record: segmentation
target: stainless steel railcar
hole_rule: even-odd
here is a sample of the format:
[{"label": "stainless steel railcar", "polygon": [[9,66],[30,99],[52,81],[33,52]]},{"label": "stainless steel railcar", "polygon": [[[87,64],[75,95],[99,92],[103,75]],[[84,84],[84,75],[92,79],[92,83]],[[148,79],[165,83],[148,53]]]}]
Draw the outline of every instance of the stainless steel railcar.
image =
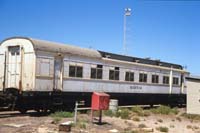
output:
[{"label": "stainless steel railcar", "polygon": [[186,90],[184,79],[189,73],[183,69],[180,65],[153,60],[119,55],[111,53],[77,47],[76,46],[68,45],[22,37],[13,37],[2,41],[0,48],[0,90],[1,94],[0,99],[1,105],[8,105],[12,108],[24,112],[29,109],[43,110],[43,111],[60,107],[63,108],[69,108],[76,100],[84,100],[86,105],[90,105],[90,101],[91,93],[95,91],[108,93],[112,96],[110,97],[119,99],[119,104],[185,104]]}]

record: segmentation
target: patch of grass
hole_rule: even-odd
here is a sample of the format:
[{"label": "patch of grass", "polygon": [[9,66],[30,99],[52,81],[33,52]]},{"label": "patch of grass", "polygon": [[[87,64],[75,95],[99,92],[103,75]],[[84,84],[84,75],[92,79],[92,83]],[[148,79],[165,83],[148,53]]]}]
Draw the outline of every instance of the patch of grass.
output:
[{"label": "patch of grass", "polygon": [[60,112],[56,112],[49,115],[52,117],[63,118],[69,118],[73,117],[73,113],[69,112],[61,111]]},{"label": "patch of grass", "polygon": [[145,111],[142,107],[138,106],[135,106],[131,108],[131,111],[135,113],[139,116],[150,116],[150,112],[146,110]]},{"label": "patch of grass", "polygon": [[86,123],[84,122],[80,122],[77,124],[79,128],[84,129],[88,128],[87,127]]},{"label": "patch of grass", "polygon": [[103,112],[105,116],[107,116],[111,117],[115,116],[115,112],[114,114],[112,110],[106,110]]},{"label": "patch of grass", "polygon": [[171,114],[178,114],[178,112],[179,112],[177,108],[171,108],[167,106],[162,105],[157,108],[151,109],[151,112],[155,114],[162,114],[166,115]]},{"label": "patch of grass", "polygon": [[178,108],[176,107],[171,109],[171,113],[177,115],[179,112]]},{"label": "patch of grass", "polygon": [[161,123],[164,121],[161,119],[156,120]]},{"label": "patch of grass", "polygon": [[200,115],[188,114],[184,113],[183,115],[182,113],[182,116],[188,119],[195,120],[200,120]]},{"label": "patch of grass", "polygon": [[77,124],[76,122],[75,126],[81,129],[86,129],[88,125],[89,121],[90,122],[87,118],[84,117],[80,118],[80,116],[77,120]]},{"label": "patch of grass", "polygon": [[130,111],[127,109],[120,109],[122,110],[118,110],[116,113],[116,117],[121,117],[123,119],[128,119],[130,114]]},{"label": "patch of grass", "polygon": [[89,123],[91,121],[89,119],[85,118],[80,118],[80,117],[77,119],[78,123],[84,122],[82,123]]},{"label": "patch of grass", "polygon": [[151,111],[156,114],[166,114],[166,115],[170,113],[170,107],[166,106],[161,106],[159,107],[151,110]]},{"label": "patch of grass", "polygon": [[155,129],[159,130],[157,131],[164,132],[168,132],[169,131],[168,127],[165,127],[161,126]]},{"label": "patch of grass", "polygon": [[[99,115],[99,111],[98,110],[94,110],[93,112],[93,116],[96,117],[100,116]],[[89,111],[86,111],[86,114],[90,116],[91,114],[91,110],[87,110]],[[103,112],[104,114],[104,111]]]},{"label": "patch of grass", "polygon": [[143,108],[142,108],[139,106],[135,106],[131,108],[131,111],[137,113],[143,112]]},{"label": "patch of grass", "polygon": [[133,117],[132,120],[135,121],[139,122],[140,121],[139,117]]},{"label": "patch of grass", "polygon": [[140,124],[139,123],[138,128],[145,128],[148,127],[144,124]]}]

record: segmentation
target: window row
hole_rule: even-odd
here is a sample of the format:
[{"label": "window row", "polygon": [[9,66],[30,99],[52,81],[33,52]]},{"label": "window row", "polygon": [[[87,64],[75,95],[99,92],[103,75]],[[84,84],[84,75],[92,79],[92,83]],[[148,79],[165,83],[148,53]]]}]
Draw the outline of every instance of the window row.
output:
[{"label": "window row", "polygon": [[[103,77],[103,66],[101,65],[93,65],[92,67],[91,65],[91,69],[90,78],[93,79],[102,79]],[[69,77],[76,77],[81,78],[83,75],[83,68],[82,66],[70,65],[69,68]],[[110,68],[109,73],[109,80],[119,80],[120,73],[119,68],[120,67],[112,67],[114,68]],[[134,82],[134,72],[128,71],[126,71],[125,74],[125,81],[130,81]],[[139,82],[143,83],[147,83],[148,75],[145,73],[139,73]],[[154,74],[154,75],[151,76],[151,83],[159,84],[159,75]],[[169,84],[169,76],[163,76],[163,84]],[[179,78],[175,77],[173,77],[173,85],[178,85],[179,83]]]},{"label": "window row", "polygon": [[[54,61],[53,59],[37,58],[37,75],[42,76],[53,76],[54,65]],[[76,63],[70,63],[69,66],[69,77],[73,77],[82,78],[83,76],[83,68],[82,64]],[[103,79],[103,65],[91,65],[90,72],[90,78],[93,79]],[[109,72],[109,80],[119,80],[120,74],[120,68],[118,67],[110,67]],[[131,71],[126,71],[125,74],[124,80],[130,82],[134,82],[135,80],[135,73]],[[139,73],[138,77],[139,82],[143,83],[147,83],[149,81],[147,81],[150,75],[149,75],[146,73]],[[158,74],[154,74],[152,75],[151,76],[151,83],[158,84],[160,83],[160,79]],[[166,85],[170,83],[170,79],[169,76],[163,76],[162,79],[162,84],[166,84]],[[179,85],[179,78],[177,77],[173,77],[173,81],[172,79],[173,85]]]}]

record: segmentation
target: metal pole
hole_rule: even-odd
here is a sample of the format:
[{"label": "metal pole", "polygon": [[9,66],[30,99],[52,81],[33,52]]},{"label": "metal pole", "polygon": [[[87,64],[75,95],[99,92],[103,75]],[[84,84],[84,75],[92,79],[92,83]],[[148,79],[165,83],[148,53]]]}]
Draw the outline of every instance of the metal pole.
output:
[{"label": "metal pole", "polygon": [[124,28],[122,29],[124,29],[123,33],[124,31],[123,40],[123,46],[124,54],[125,56],[127,51],[126,50],[126,12],[124,15]]},{"label": "metal pole", "polygon": [[77,120],[77,114],[78,102],[76,101],[75,105],[75,109],[74,120],[74,124],[76,124]]},{"label": "metal pole", "polygon": [[170,81],[169,86],[170,90],[169,88],[169,93],[172,94],[172,90],[173,78],[173,71],[171,66],[170,74],[170,78],[169,81],[170,79],[169,83]]},{"label": "metal pole", "polygon": [[124,49],[123,47],[124,53],[125,56],[127,53],[126,39],[126,23],[127,19],[126,21],[126,16],[130,16],[131,14],[131,8],[125,8],[124,19],[124,34],[123,41],[123,45]]}]

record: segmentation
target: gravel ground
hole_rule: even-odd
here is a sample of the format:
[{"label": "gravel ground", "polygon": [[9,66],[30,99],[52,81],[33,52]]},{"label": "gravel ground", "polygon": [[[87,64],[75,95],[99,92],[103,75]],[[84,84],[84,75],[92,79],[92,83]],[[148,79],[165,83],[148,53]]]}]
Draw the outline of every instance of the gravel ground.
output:
[{"label": "gravel ground", "polygon": [[[103,116],[103,124],[101,125],[95,124],[91,124],[90,121],[90,115],[86,114],[79,114],[78,117],[78,122],[77,126],[73,127],[72,128],[72,132],[75,133],[108,133],[111,131],[108,131],[114,129],[120,133],[127,132],[132,130],[139,129],[138,126],[142,124],[146,126],[147,129],[153,129],[153,133],[157,133],[161,132],[155,129],[158,127],[163,126],[168,128],[169,129],[168,133],[200,133],[200,121],[193,121],[185,118],[178,115],[159,115],[151,114],[150,116],[146,117],[139,117],[138,115],[139,120],[137,121],[131,120],[127,120],[119,118],[113,117]],[[27,114],[23,115],[16,111],[14,112],[10,112],[6,111],[8,112],[0,112],[0,133],[59,133],[58,129],[59,123],[60,123],[73,120],[73,118],[65,118],[61,119],[58,123],[55,123],[55,121],[52,117],[48,116],[41,116],[39,115],[35,112],[28,112]],[[182,113],[186,110],[182,109],[181,112]],[[143,131],[139,131],[140,133]]]}]

